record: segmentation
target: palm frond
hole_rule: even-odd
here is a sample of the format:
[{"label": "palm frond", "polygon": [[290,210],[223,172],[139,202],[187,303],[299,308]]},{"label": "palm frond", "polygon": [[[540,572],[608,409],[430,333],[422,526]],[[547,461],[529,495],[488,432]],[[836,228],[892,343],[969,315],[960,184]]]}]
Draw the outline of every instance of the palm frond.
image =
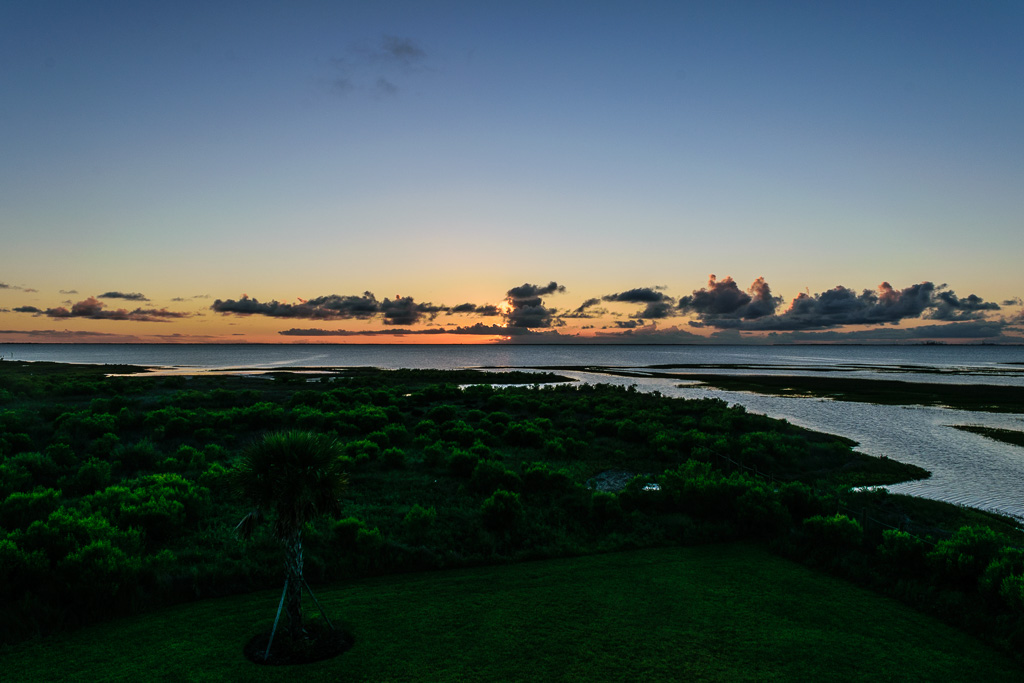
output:
[{"label": "palm frond", "polygon": [[257,507],[243,517],[236,527],[236,534],[245,541],[251,538],[256,528],[263,519],[262,511]]}]

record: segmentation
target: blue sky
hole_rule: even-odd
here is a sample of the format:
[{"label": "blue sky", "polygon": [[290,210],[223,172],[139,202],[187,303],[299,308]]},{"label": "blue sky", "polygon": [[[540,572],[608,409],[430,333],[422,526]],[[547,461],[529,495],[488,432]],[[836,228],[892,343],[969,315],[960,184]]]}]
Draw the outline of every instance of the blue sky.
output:
[{"label": "blue sky", "polygon": [[[113,340],[234,337],[273,342],[287,329],[394,331],[391,319],[293,308],[280,315],[216,310],[212,302],[248,299],[292,305],[330,295],[404,299],[448,309],[464,303],[508,306],[512,287],[558,283],[537,305],[551,312],[533,332],[571,336],[623,330],[701,335],[791,329],[793,322],[715,318],[680,302],[730,276],[742,292],[762,276],[779,302],[766,316],[783,317],[799,294],[816,297],[840,287],[859,295],[888,281],[897,292],[928,282],[932,298],[903,317],[878,319],[885,329],[957,323],[967,337],[983,321],[986,339],[1018,335],[1024,226],[1024,5],[1014,2],[524,2],[8,2],[0,5],[0,219],[0,340],[57,339],[64,330]],[[410,319],[408,330],[515,324],[514,315],[454,316],[445,310]],[[639,318],[648,295],[586,307],[587,318],[565,317],[586,301],[646,288],[673,300],[658,318]],[[879,327],[831,318],[800,329],[863,334]],[[58,313],[91,298],[123,316]],[[997,306],[964,305],[939,315],[941,291]],[[129,306],[108,294],[142,294],[144,307]],[[181,313],[182,317],[130,315],[136,310]]]}]

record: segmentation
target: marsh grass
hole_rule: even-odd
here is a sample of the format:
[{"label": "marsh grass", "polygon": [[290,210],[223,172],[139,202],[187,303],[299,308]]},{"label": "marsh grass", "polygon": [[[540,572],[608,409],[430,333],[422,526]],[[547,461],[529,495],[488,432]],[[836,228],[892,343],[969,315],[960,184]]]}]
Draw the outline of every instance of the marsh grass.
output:
[{"label": "marsh grass", "polygon": [[998,441],[1009,444],[1024,447],[1024,432],[1016,430],[1005,429],[988,427],[979,425],[950,425],[956,429],[973,433]]},{"label": "marsh grass", "polygon": [[671,548],[376,578],[318,588],[317,593],[338,625],[354,633],[355,647],[336,658],[299,667],[260,667],[244,659],[244,643],[270,622],[274,595],[269,591],[184,605],[6,649],[0,656],[6,675],[17,681],[170,680],[267,681],[282,680],[413,681],[789,680],[842,681],[984,680],[990,682],[1020,680],[1021,672],[1010,660],[960,632],[896,602],[781,559],[752,544],[725,544],[685,548]]},{"label": "marsh grass", "polygon": [[[852,378],[753,375],[735,376],[681,373],[664,375],[665,377],[698,381],[702,384],[724,390],[797,397],[831,398],[836,400],[894,405],[940,406],[963,410],[1008,413],[1024,412],[1024,394],[1018,386],[922,383]],[[662,376],[653,372],[652,376]]]}]

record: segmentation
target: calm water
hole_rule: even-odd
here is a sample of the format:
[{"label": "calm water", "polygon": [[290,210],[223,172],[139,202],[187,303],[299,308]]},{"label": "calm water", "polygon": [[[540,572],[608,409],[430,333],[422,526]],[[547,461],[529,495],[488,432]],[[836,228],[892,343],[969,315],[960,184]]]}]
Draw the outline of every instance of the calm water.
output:
[{"label": "calm water", "polygon": [[[722,346],[564,346],[202,345],[34,345],[0,344],[0,356],[6,359],[79,363],[131,364],[191,371],[262,368],[367,366],[386,368],[430,368],[501,367],[534,368],[563,365],[597,367],[643,368],[651,365],[692,364],[729,365],[715,372],[796,374],[895,379],[911,381],[998,384],[1024,387],[1024,346],[798,346],[776,347]],[[842,435],[858,441],[863,452],[923,466],[933,473],[928,480],[889,487],[894,491],[999,511],[1024,518],[1024,449],[951,428],[956,424],[976,424],[1024,431],[1024,415],[957,411],[938,408],[906,407],[758,395],[678,386],[680,381],[655,378],[620,378],[593,372],[562,372],[583,381],[635,385],[640,389],[685,398],[714,397],[812,429]]]}]

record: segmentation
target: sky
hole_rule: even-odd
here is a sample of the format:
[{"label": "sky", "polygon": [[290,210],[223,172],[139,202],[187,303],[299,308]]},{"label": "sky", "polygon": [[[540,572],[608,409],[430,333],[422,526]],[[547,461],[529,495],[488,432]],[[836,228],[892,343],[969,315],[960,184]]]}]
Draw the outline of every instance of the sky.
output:
[{"label": "sky", "polygon": [[1024,342],[1024,3],[975,1],[827,2],[373,1],[195,2],[4,0],[0,5],[0,342],[560,343]]}]

